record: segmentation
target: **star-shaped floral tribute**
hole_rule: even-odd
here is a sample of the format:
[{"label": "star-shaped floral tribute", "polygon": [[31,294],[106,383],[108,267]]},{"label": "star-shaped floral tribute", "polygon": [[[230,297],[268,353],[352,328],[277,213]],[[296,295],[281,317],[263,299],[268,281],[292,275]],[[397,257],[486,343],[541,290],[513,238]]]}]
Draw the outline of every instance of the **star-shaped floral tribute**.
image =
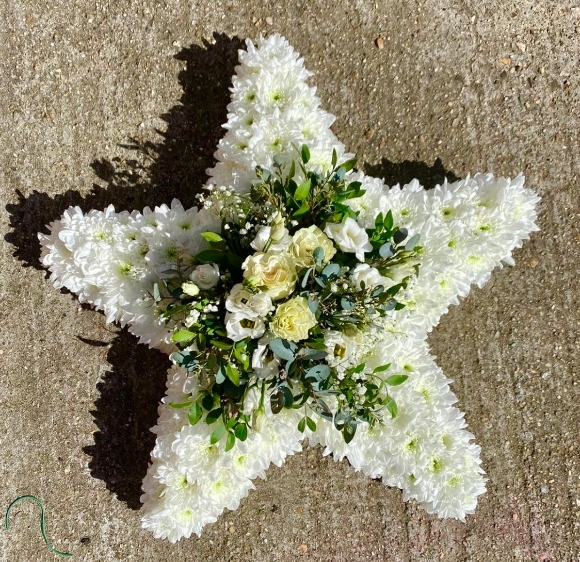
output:
[{"label": "star-shaped floral tribute", "polygon": [[427,512],[462,520],[475,510],[478,496],[486,491],[478,447],[473,441],[446,378],[429,353],[426,336],[450,306],[468,294],[471,284],[484,285],[495,267],[514,263],[510,253],[535,229],[537,195],[523,187],[524,178],[506,179],[483,174],[425,191],[416,179],[405,186],[386,187],[383,181],[353,170],[354,160],[330,130],[334,117],[321,109],[303,62],[284,38],[274,35],[240,52],[226,128],[199,208],[185,209],[177,200],[152,210],[116,212],[113,207],[86,213],[72,206],[40,236],[43,261],[56,288],[65,287],[106,314],[107,321],[124,325],[144,343],[170,353],[175,365],[169,372],[166,396],[160,406],[152,461],[143,484],[143,526],[172,542],[200,531],[226,508],[234,511],[271,463],[281,466],[287,456],[301,450],[304,437],[338,460],[346,457],[355,469],[403,490],[404,499],[414,498]]}]

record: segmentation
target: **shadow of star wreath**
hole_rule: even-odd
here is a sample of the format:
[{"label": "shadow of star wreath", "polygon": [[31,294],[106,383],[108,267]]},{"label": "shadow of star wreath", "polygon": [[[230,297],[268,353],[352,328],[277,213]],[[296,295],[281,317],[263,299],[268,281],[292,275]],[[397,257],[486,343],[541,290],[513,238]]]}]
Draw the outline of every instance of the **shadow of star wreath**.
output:
[{"label": "shadow of star wreath", "polygon": [[402,489],[404,501],[413,497],[427,512],[464,521],[486,489],[478,446],[474,443],[445,376],[430,354],[425,337],[451,305],[468,294],[471,283],[482,287],[495,267],[514,263],[511,254],[535,227],[537,195],[523,187],[524,178],[506,179],[483,173],[425,191],[418,181],[392,187],[355,169],[355,161],[329,129],[335,118],[321,108],[303,61],[283,37],[274,35],[240,50],[227,122],[199,207],[185,210],[179,201],[140,212],[70,208],[41,235],[42,262],[51,272],[50,281],[104,312],[108,321],[124,325],[144,343],[172,354],[166,395],[160,406],[152,462],[143,483],[143,526],[173,542],[200,532],[226,508],[234,511],[271,463],[281,466],[287,456],[301,450],[304,437],[338,460],[346,457],[354,469]]}]

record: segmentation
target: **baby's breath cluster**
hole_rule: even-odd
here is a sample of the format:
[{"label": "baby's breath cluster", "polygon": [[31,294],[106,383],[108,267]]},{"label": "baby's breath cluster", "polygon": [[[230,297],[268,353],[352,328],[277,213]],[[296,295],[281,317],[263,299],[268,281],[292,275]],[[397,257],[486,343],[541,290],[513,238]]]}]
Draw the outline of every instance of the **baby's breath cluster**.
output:
[{"label": "baby's breath cluster", "polygon": [[70,290],[105,313],[107,320],[125,325],[143,342],[170,353],[175,365],[169,372],[167,393],[160,406],[152,461],[143,484],[143,526],[172,542],[200,531],[226,508],[235,509],[272,462],[279,467],[288,456],[300,450],[305,436],[337,460],[346,458],[355,469],[403,490],[404,499],[414,498],[429,513],[466,520],[485,489],[479,446],[475,445],[446,378],[430,354],[425,338],[449,307],[468,294],[471,284],[483,285],[495,267],[514,263],[511,254],[535,229],[537,196],[523,186],[523,176],[513,180],[481,174],[425,192],[418,182],[392,187],[355,169],[355,161],[330,130],[334,117],[322,109],[300,58],[284,38],[274,35],[240,52],[226,127],[207,186],[199,197],[200,208],[186,209],[177,201],[140,212],[88,211],[72,206],[40,236],[43,263],[51,272],[51,283]]}]

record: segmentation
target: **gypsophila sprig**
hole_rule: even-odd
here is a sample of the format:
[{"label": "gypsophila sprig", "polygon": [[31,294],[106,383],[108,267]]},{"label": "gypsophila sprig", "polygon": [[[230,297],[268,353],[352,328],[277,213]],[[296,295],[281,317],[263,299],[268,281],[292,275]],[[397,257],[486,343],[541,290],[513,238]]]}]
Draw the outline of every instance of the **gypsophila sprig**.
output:
[{"label": "gypsophila sprig", "polygon": [[330,129],[335,118],[322,109],[302,60],[283,37],[275,35],[248,43],[234,77],[225,135],[217,147],[216,164],[199,199],[200,208],[186,209],[177,201],[140,212],[117,212],[111,205],[102,212],[71,207],[40,236],[43,264],[51,270],[50,282],[75,292],[80,299],[104,311],[107,321],[124,325],[144,343],[169,353],[173,362],[154,433],[158,437],[143,485],[143,527],[172,542],[201,532],[206,524],[215,522],[224,509],[236,509],[271,463],[281,466],[288,456],[301,450],[304,437],[338,460],[347,458],[355,469],[403,490],[403,499],[415,499],[427,512],[464,521],[486,489],[479,451],[456,404],[449,382],[430,354],[425,338],[449,307],[467,295],[472,283],[482,287],[495,267],[513,263],[512,253],[535,229],[537,196],[525,187],[522,175],[512,180],[482,173],[426,192],[416,180],[400,188],[363,174]]}]

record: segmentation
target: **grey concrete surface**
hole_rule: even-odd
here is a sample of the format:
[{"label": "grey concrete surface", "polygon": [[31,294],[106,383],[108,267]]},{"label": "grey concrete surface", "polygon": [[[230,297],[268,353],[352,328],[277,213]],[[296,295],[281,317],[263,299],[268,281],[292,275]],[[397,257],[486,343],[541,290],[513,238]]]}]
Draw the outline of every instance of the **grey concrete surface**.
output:
[{"label": "grey concrete surface", "polygon": [[[580,6],[575,0],[418,0],[290,0],[286,3],[252,0],[0,0],[0,229],[2,233],[0,281],[0,507],[4,510],[16,495],[31,493],[42,497],[48,509],[48,532],[56,547],[83,561],[370,561],[516,561],[569,562],[580,560],[580,468],[579,303],[580,235],[578,82]],[[459,177],[481,170],[514,177],[519,171],[542,197],[538,232],[515,255],[517,266],[497,271],[483,290],[476,290],[446,316],[429,339],[439,363],[451,378],[472,431],[482,447],[489,490],[467,523],[439,520],[402,501],[401,494],[309,449],[292,459],[281,469],[272,468],[237,512],[227,512],[201,536],[171,545],[140,529],[138,496],[153,438],[149,433],[163,389],[167,362],[64,292],[53,289],[38,264],[36,232],[71,204],[101,208],[112,201],[119,208],[139,208],[178,197],[191,204],[220,137],[237,50],[243,38],[271,32],[283,33],[304,57],[326,108],[337,116],[335,131],[369,171],[394,183],[417,176],[429,183],[451,174]],[[23,504],[14,511],[11,531],[0,530],[0,560],[21,562],[54,560],[39,537],[37,508]]]}]

